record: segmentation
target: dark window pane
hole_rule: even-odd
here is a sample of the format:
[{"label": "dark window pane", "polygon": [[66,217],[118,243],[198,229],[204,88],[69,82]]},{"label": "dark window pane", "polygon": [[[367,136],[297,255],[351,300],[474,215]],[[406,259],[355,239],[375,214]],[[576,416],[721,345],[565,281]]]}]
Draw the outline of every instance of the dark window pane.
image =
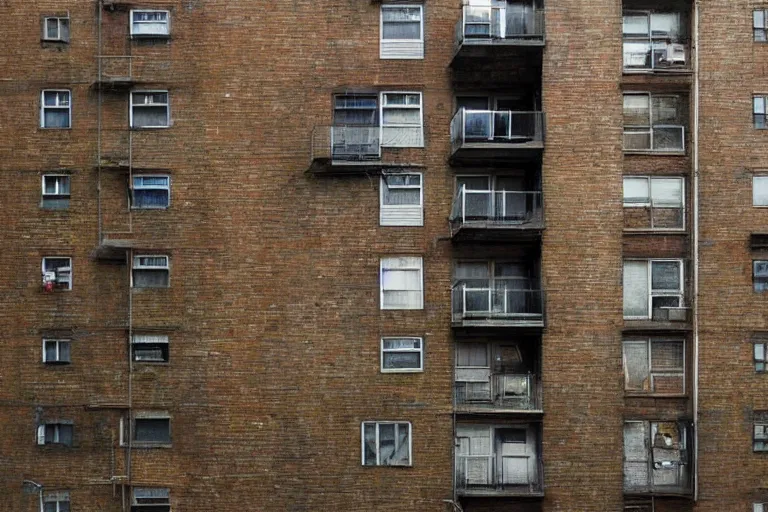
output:
[{"label": "dark window pane", "polygon": [[680,279],[679,264],[676,262],[652,262],[652,290],[680,290]]},{"label": "dark window pane", "polygon": [[392,352],[384,354],[384,368],[390,369],[407,368],[418,369],[420,366],[420,360],[421,358],[419,353],[401,353]]},{"label": "dark window pane", "polygon": [[364,465],[376,465],[376,428],[375,424],[364,424]]},{"label": "dark window pane", "polygon": [[46,361],[49,362],[56,361],[56,342],[46,342],[45,347]]},{"label": "dark window pane", "polygon": [[169,419],[136,419],[135,424],[135,432],[134,436],[136,441],[163,443],[170,443],[170,423]]}]

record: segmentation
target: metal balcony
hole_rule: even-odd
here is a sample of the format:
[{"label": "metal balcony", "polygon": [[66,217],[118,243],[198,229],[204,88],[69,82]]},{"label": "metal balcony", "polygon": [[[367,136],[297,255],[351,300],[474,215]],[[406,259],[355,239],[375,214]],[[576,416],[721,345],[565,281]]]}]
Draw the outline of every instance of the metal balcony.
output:
[{"label": "metal balcony", "polygon": [[543,487],[543,467],[540,456],[533,459],[527,455],[511,455],[492,454],[488,455],[456,455],[456,493],[461,496],[490,497],[540,497],[544,496]]},{"label": "metal balcony", "polygon": [[461,107],[452,119],[450,128],[451,142],[451,160],[455,163],[471,165],[479,165],[485,163],[492,163],[529,161],[539,159],[544,146],[545,121],[543,112],[533,111],[526,112],[482,110],[469,110]]},{"label": "metal balcony", "polygon": [[542,192],[512,191],[469,190],[462,187],[455,197],[450,220],[452,238],[456,241],[481,241],[485,240],[502,241],[538,236],[543,228]]},{"label": "metal balcony", "polygon": [[474,369],[466,371],[462,368],[456,368],[456,381],[454,385],[455,407],[457,413],[543,413],[541,384],[538,378],[531,373],[523,374],[501,373],[489,374],[487,379],[478,379],[478,371]]},{"label": "metal balcony", "polygon": [[452,287],[452,326],[457,327],[521,327],[544,328],[544,300],[542,290],[524,289],[525,283],[519,283],[514,278],[509,280],[489,281],[483,286],[477,286],[478,280],[472,280],[471,283],[459,282]]}]

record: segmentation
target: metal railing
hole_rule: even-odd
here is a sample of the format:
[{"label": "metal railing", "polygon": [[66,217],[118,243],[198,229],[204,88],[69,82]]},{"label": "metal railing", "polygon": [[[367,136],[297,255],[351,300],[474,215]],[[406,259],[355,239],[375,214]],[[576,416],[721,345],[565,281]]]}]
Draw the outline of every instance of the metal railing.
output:
[{"label": "metal railing", "polygon": [[624,151],[630,152],[635,151],[680,152],[685,151],[685,126],[661,125],[657,125],[650,128],[637,128],[625,127],[624,132],[623,143]]},{"label": "metal railing", "polygon": [[455,115],[451,122],[451,135],[452,147],[454,152],[468,142],[501,143],[511,144],[518,143],[543,142],[544,138],[544,113],[539,111],[515,111],[473,110],[462,108]]},{"label": "metal railing", "polygon": [[486,285],[477,285],[480,280],[472,279],[470,283],[460,281],[452,286],[452,310],[454,322],[483,319],[490,320],[499,320],[512,323],[542,322],[544,309],[543,291],[523,288],[529,280],[525,279],[514,279],[498,280],[494,282],[489,280]]},{"label": "metal railing", "polygon": [[450,219],[453,222],[462,224],[476,222],[490,222],[502,225],[534,224],[538,226],[542,223],[542,201],[541,192],[517,191],[510,191],[468,190],[462,185],[455,198]]},{"label": "metal railing", "polygon": [[312,160],[324,159],[332,161],[347,162],[379,161],[381,157],[381,129],[377,126],[316,126],[312,133],[311,156]]},{"label": "metal railing", "polygon": [[475,490],[490,494],[497,493],[533,494],[542,492],[543,486],[543,467],[540,457],[532,461],[530,455],[457,455],[456,468],[456,489],[461,493],[470,493]]},{"label": "metal railing", "polygon": [[524,374],[497,373],[491,375],[487,381],[456,381],[454,385],[455,399],[455,405],[460,406],[487,409],[508,409],[526,411],[542,411],[542,396],[540,382],[532,373]]},{"label": "metal railing", "polygon": [[455,39],[456,48],[463,44],[481,43],[486,44],[491,41],[527,44],[544,40],[545,28],[544,24],[545,18],[543,9],[536,9],[529,5],[525,6],[519,4],[505,7],[479,6],[465,5],[462,12],[462,19],[456,24]]}]

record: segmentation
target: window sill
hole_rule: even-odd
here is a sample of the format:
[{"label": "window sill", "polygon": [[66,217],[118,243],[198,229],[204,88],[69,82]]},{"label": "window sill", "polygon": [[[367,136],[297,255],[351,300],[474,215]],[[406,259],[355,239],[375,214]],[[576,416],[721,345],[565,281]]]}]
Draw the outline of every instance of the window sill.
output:
[{"label": "window sill", "polygon": [[131,443],[131,448],[140,449],[155,449],[153,448],[167,449],[172,448],[172,443],[163,443],[141,442],[135,441]]},{"label": "window sill", "polygon": [[65,131],[72,130],[72,126],[66,127],[49,127],[41,126],[40,125],[39,130],[52,131]]},{"label": "window sill", "polygon": [[169,206],[155,207],[139,207],[131,206],[130,210],[135,211],[164,211],[169,209],[170,207]]},{"label": "window sill", "polygon": [[624,233],[627,234],[646,235],[644,234],[671,235],[687,235],[688,231],[685,229],[654,229],[632,228],[624,228]]},{"label": "window sill", "polygon": [[130,39],[139,41],[154,40],[162,40],[164,41],[172,39],[170,34],[130,34]]},{"label": "window sill", "polygon": [[58,39],[48,39],[42,38],[41,41],[42,43],[51,44],[59,44],[68,45],[69,41],[68,40]]},{"label": "window sill", "polygon": [[45,367],[62,367],[71,365],[71,361],[43,361],[42,364]]},{"label": "window sill", "polygon": [[166,361],[141,361],[133,360],[134,365],[143,365],[155,367],[165,367],[170,366],[170,362]]},{"label": "window sill", "polygon": [[684,393],[672,394],[656,394],[652,393],[632,392],[625,392],[625,398],[642,398],[665,399],[675,399],[688,398],[688,394]]},{"label": "window sill", "polygon": [[655,68],[625,68],[623,70],[623,74],[628,75],[666,75],[670,74],[691,75],[693,74],[693,69],[686,67],[661,69]]},{"label": "window sill", "polygon": [[167,129],[171,127],[170,125],[166,126],[149,126],[135,127],[133,125],[130,129],[133,131],[152,130],[160,130]]},{"label": "window sill", "polygon": [[424,373],[424,369],[399,369],[395,370],[389,369],[381,369],[379,373],[386,374],[405,374]]},{"label": "window sill", "polygon": [[657,150],[631,150],[623,149],[623,153],[626,155],[636,155],[659,156],[686,156],[686,150],[655,151]]}]

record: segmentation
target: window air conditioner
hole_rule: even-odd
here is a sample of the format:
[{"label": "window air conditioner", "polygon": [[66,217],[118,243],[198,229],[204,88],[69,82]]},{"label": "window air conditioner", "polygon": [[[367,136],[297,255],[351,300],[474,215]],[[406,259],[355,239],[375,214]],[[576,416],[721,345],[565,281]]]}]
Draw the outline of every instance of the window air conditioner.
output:
[{"label": "window air conditioner", "polygon": [[58,267],[55,273],[55,280],[57,284],[64,284],[69,283],[71,272],[71,267]]},{"label": "window air conditioner", "polygon": [[56,272],[52,271],[47,271],[43,273],[43,285],[56,281]]},{"label": "window air conditioner", "polygon": [[667,63],[671,64],[682,65],[686,64],[686,55],[685,46],[682,44],[668,44],[666,52],[666,59]]}]

